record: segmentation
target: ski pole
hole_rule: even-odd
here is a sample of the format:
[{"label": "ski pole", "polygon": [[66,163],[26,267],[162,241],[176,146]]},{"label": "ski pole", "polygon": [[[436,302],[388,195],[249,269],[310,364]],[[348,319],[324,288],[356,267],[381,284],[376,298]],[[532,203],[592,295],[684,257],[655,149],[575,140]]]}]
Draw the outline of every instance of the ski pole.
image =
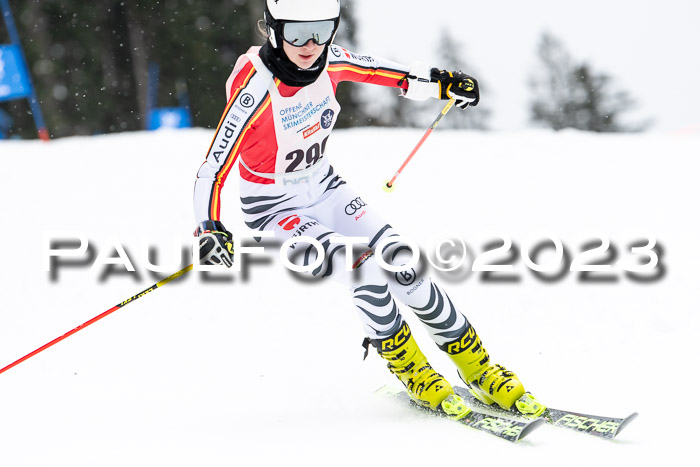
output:
[{"label": "ski pole", "polygon": [[448,103],[444,107],[441,112],[436,118],[430,127],[425,133],[421,139],[408,156],[395,174],[392,179],[386,182],[383,188],[385,191],[390,192],[395,189],[394,182],[413,157],[417,152],[428,137],[437,126],[441,120],[451,109],[455,103],[455,99],[450,99]]},{"label": "ski pole", "polygon": [[117,310],[138,299],[158,288],[163,286],[169,282],[192,270],[193,266],[192,264],[177,272],[135,295],[107,310],[59,337],[51,341],[1,369],[0,374],[27,360],[52,346],[105,317]]}]

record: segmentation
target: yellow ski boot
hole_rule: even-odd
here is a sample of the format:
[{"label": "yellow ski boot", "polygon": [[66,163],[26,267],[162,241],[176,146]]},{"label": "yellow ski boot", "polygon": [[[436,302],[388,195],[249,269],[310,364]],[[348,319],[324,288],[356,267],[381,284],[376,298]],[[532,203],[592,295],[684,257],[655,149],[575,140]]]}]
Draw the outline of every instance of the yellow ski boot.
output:
[{"label": "yellow ski boot", "polygon": [[473,395],[486,405],[496,404],[503,409],[517,412],[529,417],[536,417],[542,414],[546,408],[535,399],[531,394],[526,392],[518,377],[512,372],[497,364],[492,364],[488,355],[473,327],[470,325],[465,334],[459,339],[442,347],[457,367],[459,375],[468,386]]},{"label": "yellow ski boot", "polygon": [[388,361],[388,368],[405,386],[410,397],[420,406],[443,412],[453,418],[460,418],[466,415],[469,411],[460,397],[455,395],[450,383],[433,369],[415,341],[407,324],[405,322],[396,333],[390,337],[370,341],[381,357]]}]

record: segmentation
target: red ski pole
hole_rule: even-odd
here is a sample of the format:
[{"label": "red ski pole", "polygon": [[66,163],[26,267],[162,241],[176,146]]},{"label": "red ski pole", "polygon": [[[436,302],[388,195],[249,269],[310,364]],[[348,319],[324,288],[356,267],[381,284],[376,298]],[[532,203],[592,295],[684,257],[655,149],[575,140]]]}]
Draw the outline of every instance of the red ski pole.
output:
[{"label": "red ski pole", "polygon": [[117,310],[136,300],[158,288],[179,277],[192,269],[192,264],[162,280],[148,288],[107,310],[59,337],[49,342],[1,369],[0,374],[16,366],[34,356],[83,329],[107,316]]},{"label": "red ski pole", "polygon": [[448,103],[445,106],[429,128],[398,170],[391,179],[385,183],[384,190],[390,192],[395,189],[394,185],[395,181],[406,166],[417,152],[428,137],[437,126],[441,120],[451,109],[455,103],[455,99],[450,99]]}]

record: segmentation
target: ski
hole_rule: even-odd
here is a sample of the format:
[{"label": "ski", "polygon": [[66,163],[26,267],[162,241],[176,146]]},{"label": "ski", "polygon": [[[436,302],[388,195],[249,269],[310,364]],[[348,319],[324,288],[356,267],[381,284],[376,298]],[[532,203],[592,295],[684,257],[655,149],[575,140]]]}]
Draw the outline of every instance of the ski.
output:
[{"label": "ski", "polygon": [[480,431],[490,434],[511,442],[517,442],[527,436],[536,428],[543,424],[544,420],[540,419],[530,420],[517,420],[480,412],[470,407],[467,415],[460,419],[454,419],[443,413],[419,405],[412,400],[404,388],[399,388],[387,385],[376,391],[376,394],[384,395],[400,401],[424,413],[443,418],[447,418]]},{"label": "ski", "polygon": [[[616,437],[622,429],[638,416],[636,412],[624,418],[618,418],[585,414],[552,408],[547,408],[539,419],[544,421],[549,424],[573,430],[577,432],[603,438],[612,439]],[[454,387],[454,392],[467,402],[466,403],[472,406],[481,407],[493,412],[519,419],[527,420],[529,419],[517,413],[502,409],[496,405],[490,406],[483,403],[474,396],[469,389],[462,387]]]}]

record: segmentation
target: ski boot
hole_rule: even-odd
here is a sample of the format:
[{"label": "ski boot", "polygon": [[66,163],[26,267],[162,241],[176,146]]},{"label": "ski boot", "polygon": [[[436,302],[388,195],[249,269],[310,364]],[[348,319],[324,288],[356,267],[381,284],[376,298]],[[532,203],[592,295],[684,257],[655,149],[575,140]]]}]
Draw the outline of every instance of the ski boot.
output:
[{"label": "ski boot", "polygon": [[537,418],[547,409],[530,394],[526,392],[522,384],[516,375],[499,364],[492,364],[488,355],[473,327],[470,324],[465,334],[458,340],[441,347],[457,367],[459,376],[467,385],[474,396],[485,405],[491,405],[495,403],[504,410],[512,411],[531,418]]},{"label": "ski boot", "polygon": [[451,418],[459,419],[467,415],[470,411],[462,399],[455,394],[450,383],[433,369],[415,341],[407,324],[403,323],[400,329],[390,337],[382,339],[369,340],[381,357],[388,361],[387,367],[405,386],[410,397],[420,406],[443,413]]}]

